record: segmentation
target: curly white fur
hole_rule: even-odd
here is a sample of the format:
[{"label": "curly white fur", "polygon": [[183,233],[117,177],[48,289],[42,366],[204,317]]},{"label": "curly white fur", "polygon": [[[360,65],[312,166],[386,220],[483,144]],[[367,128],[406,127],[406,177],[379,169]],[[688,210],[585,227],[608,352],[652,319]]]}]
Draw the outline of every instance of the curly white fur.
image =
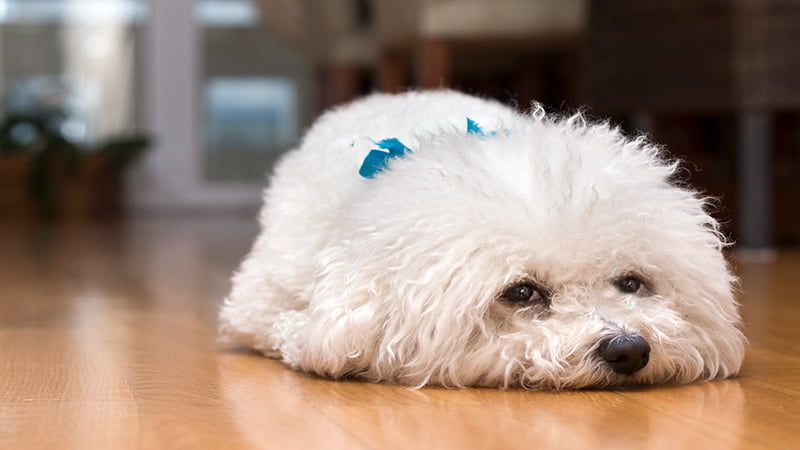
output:
[{"label": "curly white fur", "polygon": [[[299,148],[287,154],[274,174],[260,219],[262,232],[233,280],[233,289],[220,313],[222,340],[249,345],[300,370],[336,378],[347,376],[414,385],[574,388],[707,380],[735,375],[740,368],[745,344],[732,288],[735,282],[721,253],[724,242],[700,195],[673,182],[678,165],[642,137],[631,140],[606,124],[588,124],[579,114],[565,119],[547,117],[540,107],[525,115],[496,103],[447,90],[372,96],[324,114],[308,132]],[[597,353],[604,337],[627,333],[643,335],[652,348],[649,365],[630,375],[616,374]],[[408,156],[391,160],[387,169],[370,180],[357,174],[373,139],[397,138],[414,151]],[[505,286],[522,279],[530,279],[552,292],[548,311],[505,304],[499,297]],[[641,292],[625,295],[613,283],[625,274],[637,274],[648,286]],[[465,132],[467,116],[497,134],[483,139]]]}]

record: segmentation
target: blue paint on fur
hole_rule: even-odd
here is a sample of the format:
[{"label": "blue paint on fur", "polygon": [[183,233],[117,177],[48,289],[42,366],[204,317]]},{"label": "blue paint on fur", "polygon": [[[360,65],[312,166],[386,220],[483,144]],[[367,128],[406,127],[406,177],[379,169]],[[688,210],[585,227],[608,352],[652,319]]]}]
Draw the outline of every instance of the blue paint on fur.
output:
[{"label": "blue paint on fur", "polygon": [[[378,149],[371,150],[366,156],[359,170],[359,174],[363,177],[371,179],[386,168],[390,159],[395,158],[402,157],[413,151],[404,144],[398,138],[387,138],[376,143]],[[496,131],[486,133],[477,122],[467,116],[467,133],[482,139],[497,135]]]}]

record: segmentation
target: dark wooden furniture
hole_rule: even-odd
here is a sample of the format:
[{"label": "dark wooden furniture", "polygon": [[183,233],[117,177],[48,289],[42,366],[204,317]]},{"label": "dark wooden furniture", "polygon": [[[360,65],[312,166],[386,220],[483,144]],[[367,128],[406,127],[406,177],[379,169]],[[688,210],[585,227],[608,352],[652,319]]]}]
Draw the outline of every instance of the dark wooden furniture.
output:
[{"label": "dark wooden furniture", "polygon": [[666,113],[733,114],[737,115],[738,195],[736,212],[739,225],[738,242],[745,248],[768,248],[772,242],[772,190],[770,173],[772,153],[772,115],[778,111],[800,109],[800,0],[673,0],[666,2],[631,0],[590,0],[585,45],[585,95],[592,106],[605,113]]}]

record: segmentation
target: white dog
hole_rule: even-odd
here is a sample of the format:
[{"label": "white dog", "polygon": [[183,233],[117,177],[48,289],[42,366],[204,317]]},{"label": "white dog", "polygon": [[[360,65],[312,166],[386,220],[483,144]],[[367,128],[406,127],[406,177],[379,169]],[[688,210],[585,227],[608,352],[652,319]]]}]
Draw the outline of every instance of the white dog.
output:
[{"label": "white dog", "polygon": [[523,115],[497,103],[447,91],[372,96],[324,114],[308,132],[299,148],[287,154],[276,169],[260,219],[262,232],[233,280],[233,289],[221,312],[222,340],[249,345],[300,370],[335,378],[350,376],[413,385],[524,387],[538,389],[598,387],[716,379],[738,373],[746,346],[732,290],[734,280],[720,250],[725,244],[700,195],[674,182],[678,164],[664,159],[661,150],[641,137],[631,140],[606,124],[587,124],[579,114],[565,119],[547,117],[540,106]]}]

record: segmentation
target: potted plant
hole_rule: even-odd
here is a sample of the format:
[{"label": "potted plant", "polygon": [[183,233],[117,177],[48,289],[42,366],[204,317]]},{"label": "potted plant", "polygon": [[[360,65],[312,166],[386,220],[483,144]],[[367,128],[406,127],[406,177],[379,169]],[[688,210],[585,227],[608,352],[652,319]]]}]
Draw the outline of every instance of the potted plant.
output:
[{"label": "potted plant", "polygon": [[122,205],[122,174],[148,148],[149,140],[144,136],[133,136],[111,139],[92,147],[72,142],[60,133],[58,128],[50,126],[46,117],[37,116],[16,115],[8,117],[0,123],[0,217],[31,216],[48,219],[67,217],[89,217],[119,213]]}]

